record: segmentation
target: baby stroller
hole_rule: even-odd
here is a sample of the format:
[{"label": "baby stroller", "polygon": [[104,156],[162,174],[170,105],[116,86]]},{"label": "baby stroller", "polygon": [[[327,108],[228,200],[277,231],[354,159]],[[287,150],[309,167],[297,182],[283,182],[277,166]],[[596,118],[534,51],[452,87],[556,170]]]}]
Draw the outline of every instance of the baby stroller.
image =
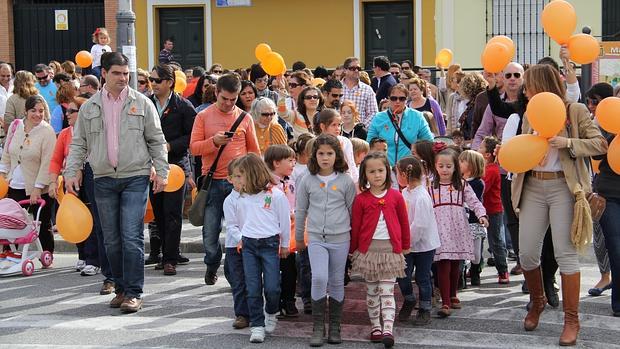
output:
[{"label": "baby stroller", "polygon": [[[45,205],[45,201],[41,199],[38,200],[38,207],[35,219],[31,219],[30,214],[21,206],[26,206],[30,205],[30,200],[24,200],[17,202],[11,199],[2,199],[0,202],[0,245],[8,245],[12,250],[0,252],[0,276],[9,275],[13,275],[21,273],[25,276],[29,276],[33,274],[35,268],[33,261],[38,257],[43,267],[47,267],[51,265],[53,261],[53,256],[51,252],[47,251],[43,251],[39,238],[40,223],[39,218],[41,210]],[[21,252],[15,249],[14,244],[17,244],[21,248]]]}]

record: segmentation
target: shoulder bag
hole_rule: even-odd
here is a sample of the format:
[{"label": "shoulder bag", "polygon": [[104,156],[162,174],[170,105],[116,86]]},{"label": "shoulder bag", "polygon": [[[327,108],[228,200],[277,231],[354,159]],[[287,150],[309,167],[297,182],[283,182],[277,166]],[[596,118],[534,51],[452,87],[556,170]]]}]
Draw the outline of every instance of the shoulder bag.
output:
[{"label": "shoulder bag", "polygon": [[[207,174],[198,178],[198,184],[200,188],[193,203],[189,210],[188,214],[190,223],[195,226],[202,226],[204,223],[205,210],[209,191],[213,176],[217,168],[217,165],[222,154],[227,144],[225,144],[220,146],[216,157]],[[228,131],[234,133],[247,114],[247,112],[243,111]]]}]

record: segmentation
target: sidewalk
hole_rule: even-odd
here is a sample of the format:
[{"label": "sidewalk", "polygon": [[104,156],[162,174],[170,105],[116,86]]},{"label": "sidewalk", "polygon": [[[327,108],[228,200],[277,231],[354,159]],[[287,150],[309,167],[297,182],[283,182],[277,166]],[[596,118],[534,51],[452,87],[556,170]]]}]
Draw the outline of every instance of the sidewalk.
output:
[{"label": "sidewalk", "polygon": [[[180,246],[181,253],[204,253],[204,250],[202,240],[202,227],[196,227],[190,224],[188,220],[184,220],[182,230]],[[63,240],[59,234],[55,234],[55,252],[77,252],[77,248],[75,244],[69,243]],[[145,251],[147,254],[150,250],[149,233],[146,223],[145,225],[144,233],[145,247]],[[220,242],[224,247],[224,230],[220,235]]]}]

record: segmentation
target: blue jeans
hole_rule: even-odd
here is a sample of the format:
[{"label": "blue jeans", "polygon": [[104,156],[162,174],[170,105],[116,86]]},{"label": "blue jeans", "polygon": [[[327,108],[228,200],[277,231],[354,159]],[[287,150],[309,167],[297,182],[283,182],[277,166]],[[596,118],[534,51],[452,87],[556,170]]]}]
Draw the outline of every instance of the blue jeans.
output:
[{"label": "blue jeans", "polygon": [[302,251],[297,253],[298,263],[298,276],[300,287],[301,293],[301,297],[304,303],[305,304],[311,302],[311,294],[312,278],[310,262],[307,248]]},{"label": "blue jeans", "polygon": [[489,214],[489,226],[487,230],[487,236],[490,249],[494,257],[496,269],[497,269],[498,273],[503,273],[508,271],[507,260],[507,252],[504,232],[502,231],[503,221],[503,213],[498,213],[494,214]]},{"label": "blue jeans", "polygon": [[600,224],[604,235],[611,269],[612,279],[612,295],[611,299],[612,309],[615,313],[620,312],[620,227],[618,223],[620,220],[620,199],[607,198],[606,208],[600,220]]},{"label": "blue jeans", "polygon": [[246,297],[246,288],[242,254],[238,252],[236,248],[226,248],[226,253],[224,263],[224,274],[232,289],[234,309],[235,316],[241,316],[249,318],[249,314],[248,305]]},{"label": "blue jeans", "polygon": [[397,278],[397,280],[401,293],[406,300],[415,302],[416,300],[412,285],[412,276],[415,268],[415,281],[418,286],[420,299],[420,308],[426,310],[430,311],[432,307],[431,299],[433,292],[433,286],[431,280],[431,267],[434,258],[435,250],[405,254],[406,266],[405,272],[406,276],[403,278]]},{"label": "blue jeans", "polygon": [[116,293],[124,293],[126,297],[133,297],[140,298],[143,291],[144,279],[144,236],[143,232],[144,226],[143,219],[146,206],[149,184],[149,176],[136,176],[127,178],[120,178],[104,177],[95,179],[95,195],[97,199],[97,206],[102,229],[106,252],[110,266],[112,278],[116,286]]},{"label": "blue jeans", "polygon": [[233,186],[226,179],[213,179],[210,186],[205,209],[204,222],[202,230],[203,243],[205,251],[204,263],[207,265],[207,269],[215,274],[221,263],[222,251],[219,239],[220,233],[222,229],[223,209],[223,203],[226,197],[231,193]]},{"label": "blue jeans", "polygon": [[98,264],[100,266],[102,275],[105,277],[105,281],[112,281],[112,276],[108,259],[106,254],[103,235],[94,192],[94,181],[92,169],[87,162],[84,167],[83,176],[83,187],[90,204],[90,208],[93,215],[93,230],[89,239],[94,235],[96,237],[97,249],[97,254],[99,259]]},{"label": "blue jeans", "polygon": [[[243,265],[247,294],[247,303],[249,311],[251,327],[261,327],[265,326],[264,319],[265,321],[264,312],[271,314],[277,313],[279,309],[280,293],[280,265],[279,250],[280,242],[279,235],[275,235],[270,237],[259,239],[244,237],[242,239],[243,246],[242,251]],[[263,292],[266,303],[263,302]]]}]

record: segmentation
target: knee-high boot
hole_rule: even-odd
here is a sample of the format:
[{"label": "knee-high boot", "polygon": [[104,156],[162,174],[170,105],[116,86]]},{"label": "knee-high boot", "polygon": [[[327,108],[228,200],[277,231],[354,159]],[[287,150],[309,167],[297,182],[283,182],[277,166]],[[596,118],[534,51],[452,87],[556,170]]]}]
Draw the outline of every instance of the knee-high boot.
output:
[{"label": "knee-high boot", "polygon": [[325,332],[325,311],[327,299],[328,298],[324,297],[318,300],[312,300],[312,308],[313,328],[313,332],[310,341],[310,347],[319,347],[323,345],[323,339]]},{"label": "knee-high boot", "polygon": [[580,327],[579,322],[579,314],[578,310],[579,306],[580,282],[580,272],[570,274],[561,274],[564,317],[564,326],[559,341],[560,346],[575,346]]},{"label": "knee-high boot", "polygon": [[331,344],[337,344],[342,343],[341,334],[341,322],[344,299],[340,302],[330,297],[329,300],[329,327],[328,338],[327,342]]},{"label": "knee-high boot", "polygon": [[544,295],[541,271],[540,266],[534,269],[529,271],[524,270],[524,276],[529,288],[530,294],[530,301],[531,305],[525,318],[524,323],[524,329],[527,331],[533,331],[538,326],[539,318],[545,307],[546,299]]}]

